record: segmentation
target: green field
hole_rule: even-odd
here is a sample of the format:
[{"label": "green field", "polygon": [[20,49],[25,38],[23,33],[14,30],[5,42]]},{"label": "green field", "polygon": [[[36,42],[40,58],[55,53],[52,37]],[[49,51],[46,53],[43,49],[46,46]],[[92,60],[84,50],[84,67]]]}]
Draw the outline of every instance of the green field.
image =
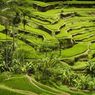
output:
[{"label": "green field", "polygon": [[25,0],[1,0],[0,3],[0,95],[95,95],[95,1],[82,1],[78,0],[62,1],[53,1],[53,2],[46,0],[47,1]]}]

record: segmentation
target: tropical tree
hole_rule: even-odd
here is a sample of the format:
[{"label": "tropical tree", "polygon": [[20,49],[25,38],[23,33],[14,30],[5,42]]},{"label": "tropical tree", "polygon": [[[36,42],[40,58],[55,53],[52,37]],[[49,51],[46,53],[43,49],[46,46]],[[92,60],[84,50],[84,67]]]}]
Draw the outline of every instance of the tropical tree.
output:
[{"label": "tropical tree", "polygon": [[[17,26],[20,22],[20,19],[19,14],[16,7],[13,5],[12,6],[13,0],[11,4],[11,1],[6,1],[8,2],[2,2],[6,5],[5,9],[4,6],[1,11],[0,9],[0,24],[4,25],[5,27],[4,33],[6,34],[6,41],[5,48],[3,48],[3,50],[2,54],[3,58],[2,58],[4,61],[7,69],[9,65],[10,67],[10,65],[12,62],[13,51],[15,50],[15,31]],[[12,34],[13,40],[13,47],[8,47],[8,43],[7,39],[8,41],[7,36],[8,34]],[[11,32],[8,31],[11,30]]]}]

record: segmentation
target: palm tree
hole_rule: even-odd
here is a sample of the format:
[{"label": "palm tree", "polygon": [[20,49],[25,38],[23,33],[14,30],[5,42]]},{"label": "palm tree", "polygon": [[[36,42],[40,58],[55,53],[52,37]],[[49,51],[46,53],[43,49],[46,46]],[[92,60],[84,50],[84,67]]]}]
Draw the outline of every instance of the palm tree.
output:
[{"label": "palm tree", "polygon": [[[4,25],[5,27],[6,41],[6,50],[7,48],[7,38],[9,27],[10,26],[12,26],[12,30],[11,28],[13,39],[13,52],[15,49],[15,32],[14,34],[15,28],[17,25],[18,24],[20,23],[20,18],[18,12],[15,11],[18,9],[14,8],[13,4],[12,6],[11,6],[9,1],[6,2],[5,1],[4,4],[6,3],[7,7],[6,5],[6,8],[2,8],[2,10],[0,10],[0,24]],[[7,59],[8,61],[7,57],[8,59],[7,53],[9,51],[5,50],[6,52],[5,54],[6,58],[5,62],[7,65]]]},{"label": "palm tree", "polygon": [[6,61],[8,61],[7,57],[8,59],[7,50],[7,38],[8,32],[9,22],[8,18],[2,15],[1,17],[0,15],[0,23],[4,25],[5,26],[5,30],[4,31],[6,35],[6,44],[5,48],[6,46],[5,50],[5,54],[4,52],[5,56],[4,54],[5,58],[5,64],[9,63]]},{"label": "palm tree", "polygon": [[27,15],[26,12],[23,12],[23,17],[22,22],[24,30],[25,30],[25,27],[27,23],[26,16]]},{"label": "palm tree", "polygon": [[13,52],[15,49],[15,38],[17,35],[16,27],[17,27],[20,22],[21,22],[19,13],[17,11],[15,15],[13,18],[12,22],[12,26],[13,30],[12,29],[13,35]]},{"label": "palm tree", "polygon": [[28,22],[26,18],[27,17],[29,17],[31,20],[31,12],[29,10],[25,9],[20,9],[20,10],[22,14],[22,19],[23,17],[22,21],[23,27],[25,31],[25,27]]},{"label": "palm tree", "polygon": [[62,43],[61,39],[58,39],[59,44],[58,49],[59,47],[59,56],[61,56],[61,53]]}]

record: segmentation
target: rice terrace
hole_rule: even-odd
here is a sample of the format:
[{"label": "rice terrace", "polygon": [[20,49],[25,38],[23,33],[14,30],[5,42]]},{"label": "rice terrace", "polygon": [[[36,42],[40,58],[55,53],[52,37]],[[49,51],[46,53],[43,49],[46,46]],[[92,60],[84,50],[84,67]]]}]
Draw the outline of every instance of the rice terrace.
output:
[{"label": "rice terrace", "polygon": [[85,1],[87,0],[0,0],[0,95],[95,95],[95,1],[91,0]]}]

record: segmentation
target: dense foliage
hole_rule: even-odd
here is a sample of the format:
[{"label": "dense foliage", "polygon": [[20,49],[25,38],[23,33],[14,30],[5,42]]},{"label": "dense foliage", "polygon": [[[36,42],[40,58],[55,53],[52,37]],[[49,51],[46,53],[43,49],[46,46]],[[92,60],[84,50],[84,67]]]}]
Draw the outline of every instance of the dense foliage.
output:
[{"label": "dense foliage", "polygon": [[[7,95],[27,95],[27,93],[30,95],[57,95],[65,93],[67,95],[71,94],[72,95],[94,95],[95,85],[95,16],[95,2],[89,1],[80,1],[74,0],[63,2],[56,0],[60,2],[46,2],[49,0],[44,0],[44,2],[40,1],[30,0],[1,0],[0,3],[0,95],[6,95],[6,93],[10,93]],[[90,93],[85,93],[84,90],[86,90]],[[66,86],[65,88],[64,90],[64,86]],[[77,92],[80,91],[80,93]]]}]

